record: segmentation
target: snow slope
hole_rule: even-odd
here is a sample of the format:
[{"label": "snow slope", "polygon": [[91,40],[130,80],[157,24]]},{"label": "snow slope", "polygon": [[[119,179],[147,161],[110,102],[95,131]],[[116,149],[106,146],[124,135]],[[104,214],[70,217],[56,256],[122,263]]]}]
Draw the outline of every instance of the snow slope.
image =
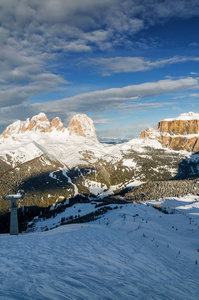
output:
[{"label": "snow slope", "polygon": [[[127,151],[133,150],[140,153],[145,152],[145,147],[151,147],[155,149],[163,149],[163,146],[157,141],[149,139],[133,139],[128,142],[121,144],[111,145],[99,143],[98,141],[81,136],[70,135],[68,131],[69,130],[61,131],[54,130],[50,132],[30,131],[22,133],[13,134],[7,138],[0,136],[0,158],[14,167],[20,163],[24,163],[45,154],[50,160],[56,160],[71,168],[86,161],[84,155],[81,154],[84,152],[91,153],[92,157],[89,161],[89,163],[94,163],[99,159],[103,158],[105,161],[115,163],[123,158],[123,152],[129,153]],[[164,148],[164,151],[171,152],[171,150]]]},{"label": "snow slope", "polygon": [[164,121],[168,121],[171,122],[169,121],[182,120],[186,120],[184,121],[191,120],[199,120],[199,113],[196,113],[191,112],[187,113],[184,113],[175,118],[170,118],[164,119]]},{"label": "snow slope", "polygon": [[[40,233],[22,234],[18,236],[0,235],[0,299],[5,300],[50,299],[54,300],[69,299],[111,300],[116,299],[166,299],[195,300],[199,298],[198,282],[199,278],[199,260],[199,197],[188,196],[180,199],[169,198],[138,204],[124,204],[113,210],[94,222],[83,224],[65,225],[51,231]],[[174,214],[165,214],[152,207],[157,203],[168,208],[176,209]],[[89,210],[88,204],[85,204],[85,211]]]}]

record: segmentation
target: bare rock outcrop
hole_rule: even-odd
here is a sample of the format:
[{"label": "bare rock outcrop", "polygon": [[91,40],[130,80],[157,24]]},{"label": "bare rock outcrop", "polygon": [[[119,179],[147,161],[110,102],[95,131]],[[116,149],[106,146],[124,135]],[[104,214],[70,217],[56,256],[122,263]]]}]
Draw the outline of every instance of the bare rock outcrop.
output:
[{"label": "bare rock outcrop", "polygon": [[58,131],[64,131],[65,129],[64,125],[63,124],[60,119],[60,118],[57,117],[51,121],[51,128],[53,128],[57,130]]},{"label": "bare rock outcrop", "polygon": [[149,128],[141,133],[140,138],[156,139],[163,144],[162,145],[170,148],[174,150],[186,150],[194,153],[199,151],[199,115],[191,112],[189,113],[181,114],[180,116],[174,119],[166,119],[158,123],[156,130]]},{"label": "bare rock outcrop", "polygon": [[150,138],[159,139],[160,135],[158,131],[151,127],[147,128],[147,129],[142,131],[140,137],[141,138]]},{"label": "bare rock outcrop", "polygon": [[81,136],[97,140],[97,136],[95,130],[95,128],[93,122],[89,117],[84,114],[76,114],[71,120],[67,128],[69,132],[70,135],[74,135]]},{"label": "bare rock outcrop", "polygon": [[[51,132],[55,130],[64,132],[66,129],[60,119],[60,118],[57,117],[50,122],[47,117],[44,113],[41,113],[29,119],[29,118],[25,121],[21,121],[19,120],[10,125],[6,128],[2,134],[2,136],[6,138],[12,135],[28,132],[34,131],[45,132]],[[82,115],[78,114],[77,113],[71,120],[67,128],[68,131],[70,135],[75,135],[97,140],[97,136],[95,130],[95,128],[93,122],[90,118],[83,114]]]},{"label": "bare rock outcrop", "polygon": [[19,120],[10,125],[6,128],[2,134],[3,137],[9,137],[10,135],[28,132],[29,131],[51,132],[54,130],[60,131],[64,131],[65,129],[60,119],[56,118],[54,119],[50,122],[47,117],[44,113],[41,113],[29,119],[29,118],[25,121],[21,121]]}]

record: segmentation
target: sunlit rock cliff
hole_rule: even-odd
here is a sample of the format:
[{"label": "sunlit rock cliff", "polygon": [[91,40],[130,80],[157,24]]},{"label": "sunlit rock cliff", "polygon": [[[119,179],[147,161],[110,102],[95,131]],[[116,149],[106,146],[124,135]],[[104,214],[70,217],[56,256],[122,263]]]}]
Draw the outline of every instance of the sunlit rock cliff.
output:
[{"label": "sunlit rock cliff", "polygon": [[158,123],[156,130],[152,128],[147,128],[147,130],[142,132],[140,138],[156,139],[163,144],[162,145],[170,148],[174,150],[186,150],[194,153],[199,151],[199,114],[190,112],[188,113],[182,114],[176,118],[172,119],[166,119]]}]

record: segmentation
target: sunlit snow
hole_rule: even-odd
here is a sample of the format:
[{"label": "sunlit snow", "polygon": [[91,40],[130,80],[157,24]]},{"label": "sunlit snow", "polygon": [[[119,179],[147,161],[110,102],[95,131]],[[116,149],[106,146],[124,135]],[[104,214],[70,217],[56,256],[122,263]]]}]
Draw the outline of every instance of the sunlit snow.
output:
[{"label": "sunlit snow", "polygon": [[[0,235],[0,295],[3,300],[11,299],[15,300],[32,299],[38,300],[43,299],[104,299],[108,300],[117,299],[171,299],[196,300],[199,296],[198,282],[199,278],[199,196],[187,196],[182,198],[165,198],[158,201],[152,201],[148,203],[120,205],[95,221],[90,223],[65,225],[46,232],[25,233],[18,236]],[[94,209],[93,203],[75,205],[67,209],[64,214],[70,215],[77,213],[82,214]],[[171,211],[168,215],[152,207],[158,204]],[[56,221],[55,219],[43,220],[43,226]],[[42,222],[37,223],[38,229]]]}]

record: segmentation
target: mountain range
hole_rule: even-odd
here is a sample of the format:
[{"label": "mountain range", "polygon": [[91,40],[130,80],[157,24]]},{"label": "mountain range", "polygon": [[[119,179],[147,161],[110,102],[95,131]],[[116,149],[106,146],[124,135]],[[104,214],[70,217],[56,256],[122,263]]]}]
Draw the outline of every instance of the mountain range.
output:
[{"label": "mountain range", "polygon": [[130,189],[141,183],[145,182],[193,178],[199,176],[199,159],[197,154],[199,141],[199,114],[190,113],[181,115],[175,119],[167,119],[159,122],[156,130],[151,128],[142,132],[140,138],[133,139],[127,142],[114,145],[105,144],[98,141],[93,122],[87,115],[75,115],[66,129],[59,118],[55,118],[50,122],[44,113],[40,114],[24,121],[18,121],[8,126],[0,136],[0,213],[7,213],[10,205],[3,199],[4,195],[15,193],[19,190],[24,191],[24,199],[20,201],[19,206],[38,207],[48,207],[69,198],[80,194],[105,196],[115,193],[120,193],[125,188]]}]

